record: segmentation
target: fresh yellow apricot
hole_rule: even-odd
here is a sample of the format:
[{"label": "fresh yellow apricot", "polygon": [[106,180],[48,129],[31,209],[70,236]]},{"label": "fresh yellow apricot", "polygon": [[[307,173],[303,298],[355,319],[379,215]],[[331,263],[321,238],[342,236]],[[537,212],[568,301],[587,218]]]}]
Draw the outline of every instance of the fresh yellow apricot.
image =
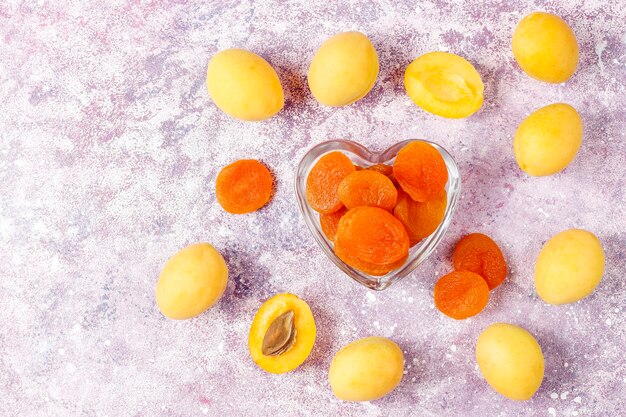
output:
[{"label": "fresh yellow apricot", "polygon": [[184,248],[171,257],[166,263],[160,275],[156,288],[156,302],[163,315],[169,318],[178,320],[191,318],[200,314],[212,306],[221,296],[226,288],[228,277],[228,268],[221,254],[209,243],[199,243]]},{"label": "fresh yellow apricot", "polygon": [[398,386],[403,376],[404,358],[401,349],[391,340],[381,337],[367,337],[350,343],[341,349],[334,357],[331,363],[329,373],[329,381],[333,392],[336,397],[345,401],[370,401],[378,399],[386,395]]},{"label": "fresh yellow apricot", "polygon": [[351,104],[364,97],[372,88],[378,75],[379,65],[377,52],[367,36],[359,32],[345,32],[336,35],[322,44],[312,59],[308,72],[308,85],[314,97],[322,104],[334,107],[339,107]]},{"label": "fresh yellow apricot", "polygon": [[249,51],[238,49],[228,49],[215,54],[209,62],[207,72],[207,90],[214,103],[223,111],[232,117],[247,121],[257,121],[270,118],[280,111],[284,104],[284,95],[280,81],[275,71],[269,63],[261,57]]},{"label": "fresh yellow apricot", "polygon": [[550,304],[562,304],[575,302],[590,295],[600,282],[604,272],[605,258],[601,243],[593,233],[578,229],[570,229],[556,235],[545,244],[540,253],[536,262],[534,278],[537,294],[546,302]]},{"label": "fresh yellow apricot", "polygon": [[407,93],[416,104],[425,110],[437,115],[449,118],[462,118],[471,115],[481,107],[483,100],[484,85],[479,74],[471,63],[457,55],[445,52],[430,52],[419,57],[410,64],[405,71],[404,82]]},{"label": "fresh yellow apricot", "polygon": [[516,27],[512,39],[512,48],[515,59],[522,70],[535,79],[551,83],[561,83],[567,81],[575,71],[578,63],[579,51],[577,40],[574,33],[564,20],[553,14],[542,12],[535,12],[523,18]]},{"label": "fresh yellow apricot", "polygon": [[576,110],[570,105],[563,103],[557,103],[539,109],[531,114],[519,125],[514,138],[514,151],[517,162],[521,169],[532,176],[541,176],[552,175],[565,169],[574,159],[582,143],[583,129],[582,121]]},{"label": "fresh yellow apricot", "polygon": [[524,401],[530,399],[540,387],[544,374],[544,357],[540,346],[532,334],[520,327],[505,323],[496,323],[489,326],[479,335],[476,346],[476,358],[480,371],[490,386],[498,393],[508,398],[519,401]]},{"label": "fresh yellow apricot", "polygon": [[293,294],[284,293],[276,295],[265,302],[256,313],[250,329],[248,344],[250,354],[254,362],[260,367],[268,372],[278,374],[288,372],[296,368],[306,360],[312,350],[316,336],[316,328],[314,318],[307,303]]}]

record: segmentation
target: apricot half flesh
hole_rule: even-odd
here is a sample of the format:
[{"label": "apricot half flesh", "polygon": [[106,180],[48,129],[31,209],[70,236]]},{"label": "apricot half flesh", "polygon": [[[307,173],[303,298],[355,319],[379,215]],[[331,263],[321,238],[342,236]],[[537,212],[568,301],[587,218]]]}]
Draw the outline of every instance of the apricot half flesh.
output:
[{"label": "apricot half flesh", "polygon": [[270,298],[260,307],[255,316],[250,329],[248,345],[251,357],[256,364],[267,372],[278,374],[288,372],[296,368],[306,360],[312,350],[316,336],[316,327],[312,313],[307,303],[293,294],[283,293]]},{"label": "apricot half flesh", "polygon": [[406,90],[408,95],[418,106],[431,113],[448,118],[464,118],[474,113],[481,107],[483,100],[484,85],[479,74],[471,63],[457,55],[444,52],[430,52],[415,59],[406,69],[404,80]]}]

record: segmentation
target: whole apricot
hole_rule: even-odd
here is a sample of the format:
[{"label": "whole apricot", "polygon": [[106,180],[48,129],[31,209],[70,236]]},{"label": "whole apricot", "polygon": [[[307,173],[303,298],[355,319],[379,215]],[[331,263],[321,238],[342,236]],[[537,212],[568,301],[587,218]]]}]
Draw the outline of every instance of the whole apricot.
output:
[{"label": "whole apricot", "polygon": [[228,277],[228,268],[221,254],[209,243],[199,243],[187,247],[178,252],[167,261],[160,275],[156,288],[156,302],[163,315],[172,319],[187,319],[197,316],[212,306],[221,296],[226,288]]},{"label": "whole apricot", "polygon": [[378,55],[369,38],[361,32],[344,32],[336,35],[324,42],[317,51],[312,60],[308,72],[308,84],[313,95],[321,104],[334,107],[339,107],[351,104],[364,97],[372,88],[377,78],[379,67]]},{"label": "whole apricot", "polygon": [[247,121],[259,121],[272,117],[281,110],[284,104],[284,95],[281,83],[275,71],[269,63],[261,57],[249,51],[238,49],[227,49],[214,55],[209,62],[207,70],[207,88],[209,95],[218,108],[232,117]]},{"label": "whole apricot", "polygon": [[575,35],[567,23],[557,15],[543,12],[535,12],[523,18],[516,27],[512,39],[512,49],[515,59],[522,70],[535,79],[551,83],[561,83],[567,81],[574,73],[578,64],[579,48]]},{"label": "whole apricot", "polygon": [[368,337],[354,341],[345,346],[334,356],[329,369],[329,381],[333,392],[337,398],[346,401],[370,401],[378,399],[386,395],[396,388],[400,382],[403,375],[404,359],[402,351],[393,341],[382,337]]}]

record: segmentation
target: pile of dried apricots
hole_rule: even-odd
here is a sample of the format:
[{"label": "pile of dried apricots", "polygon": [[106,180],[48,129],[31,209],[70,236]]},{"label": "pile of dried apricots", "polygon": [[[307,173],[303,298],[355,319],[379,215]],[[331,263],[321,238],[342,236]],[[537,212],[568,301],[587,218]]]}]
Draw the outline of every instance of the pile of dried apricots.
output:
[{"label": "pile of dried apricots", "polygon": [[336,151],[323,155],[311,169],[306,182],[306,198],[310,206],[319,213],[320,226],[329,241],[333,242],[336,255],[348,265],[367,274],[375,276],[384,275],[404,264],[409,256],[409,249],[434,232],[444,218],[447,205],[447,194],[445,188],[449,176],[444,159],[434,147],[426,142],[415,141],[407,144],[398,152],[393,165],[378,164],[367,167],[358,167],[342,152]]},{"label": "pile of dried apricots", "polygon": [[[411,247],[433,233],[444,219],[448,201],[446,190],[449,170],[436,148],[425,142],[412,141],[399,151],[392,165],[356,166],[343,152],[330,152],[318,159],[307,177],[306,200],[319,214],[320,226],[338,256],[345,264],[373,276],[384,275],[405,263]],[[256,121],[275,116],[285,104],[281,82],[271,65],[258,55],[239,49],[229,49],[212,56],[207,69],[207,90],[214,103],[228,115],[243,120]],[[260,307],[251,323],[247,347],[254,362],[271,374],[292,371],[305,361],[313,348],[317,331],[314,316],[306,301],[287,293],[272,297]],[[458,241],[451,257],[454,271],[440,278],[433,290],[434,305],[445,315],[458,320],[477,315],[488,303],[490,292],[502,284],[507,274],[507,263],[498,245],[485,234],[472,233]],[[573,303],[593,293],[604,272],[604,253],[599,239],[590,232],[572,228],[556,235],[543,246],[535,265],[535,287],[539,296],[549,304]],[[166,261],[156,287],[156,302],[163,315],[172,319],[188,319],[203,313],[220,299],[228,282],[228,266],[219,252],[207,242],[186,247]],[[484,88],[480,75],[471,63],[460,56],[442,52],[430,52],[419,57],[406,68],[404,83],[408,96],[422,109],[437,115],[452,118],[468,117],[481,108]],[[308,70],[308,84],[315,99],[324,105],[335,107],[346,106],[364,97],[375,83],[379,67],[378,54],[367,37],[360,32],[345,32],[328,39],[317,51]],[[496,322],[481,332],[476,344],[476,361],[488,384],[501,394],[515,400],[526,400],[532,397],[543,381],[544,357],[540,346],[532,334],[518,326]],[[348,344],[336,353],[328,371],[329,384],[337,398],[348,401],[376,400],[391,392],[402,380],[404,361],[402,351],[393,341],[380,337],[367,337]],[[551,175],[564,169],[575,158],[582,141],[582,121],[574,108],[561,102],[536,110],[519,125],[513,141],[514,155],[521,169],[532,176]],[[567,81],[575,71],[578,60],[578,43],[567,23],[553,14],[538,12],[526,16],[516,27],[512,40],[513,55],[524,72],[539,80],[555,84]],[[275,187],[271,171],[258,160],[239,160],[223,168],[216,178],[216,199],[228,213],[241,214],[254,212],[269,203]]]}]

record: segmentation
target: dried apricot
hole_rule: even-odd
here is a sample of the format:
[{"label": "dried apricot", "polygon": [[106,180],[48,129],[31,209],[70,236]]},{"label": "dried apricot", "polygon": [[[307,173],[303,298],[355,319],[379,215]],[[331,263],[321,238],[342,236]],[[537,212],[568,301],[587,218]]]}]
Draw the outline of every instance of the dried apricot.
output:
[{"label": "dried apricot", "polygon": [[383,268],[387,268],[408,256],[409,240],[407,233],[401,222],[388,212],[378,207],[358,207],[348,211],[340,220],[335,241],[335,252],[345,263],[358,269],[364,265],[372,264]]},{"label": "dried apricot", "polygon": [[411,242],[418,242],[433,233],[441,223],[444,217],[447,206],[447,193],[443,189],[438,197],[426,202],[416,202],[405,192],[399,189],[397,202],[393,212],[394,216],[400,220],[406,228]]},{"label": "dried apricot", "polygon": [[473,272],[481,276],[486,282],[490,290],[494,289],[502,283],[506,276],[507,272],[506,262],[500,249],[496,243],[486,235],[478,233],[472,233],[462,238],[457,244],[454,250],[452,259],[455,270],[464,270]]},{"label": "dried apricot", "polygon": [[372,170],[380,173],[388,177],[393,174],[393,167],[389,165],[383,164],[376,164],[371,166],[370,166],[366,169],[371,170]]},{"label": "dried apricot", "polygon": [[333,213],[325,214],[320,213],[319,217],[320,223],[321,228],[328,240],[332,242],[335,241],[338,225],[341,218],[348,210],[344,207]]},{"label": "dried apricot", "polygon": [[448,177],[448,172],[443,158],[436,148],[427,143],[414,141],[408,144],[399,151],[395,160],[393,167],[393,175],[403,190],[407,192],[414,201],[424,202],[436,198],[445,187]]},{"label": "dried apricot", "polygon": [[354,165],[350,159],[341,152],[335,151],[322,156],[316,163],[311,170],[307,178],[306,191],[306,197],[309,204],[316,211],[326,214],[338,211],[343,205],[339,199],[338,188],[341,181],[348,175],[356,170]]},{"label": "dried apricot", "polygon": [[[381,276],[387,274],[387,273],[400,267],[405,263],[408,257],[408,253],[406,256],[394,262],[389,263],[381,265],[371,263],[355,258],[350,258],[342,259],[345,263],[358,270],[373,276]],[[344,255],[349,256],[349,253]]]},{"label": "dried apricot", "polygon": [[481,276],[469,271],[455,271],[446,275],[439,279],[434,288],[434,298],[435,306],[444,314],[457,320],[464,319],[475,315],[484,309],[489,299],[489,288],[484,280]]},{"label": "dried apricot", "polygon": [[378,172],[367,169],[360,171],[351,173],[343,179],[339,185],[338,190],[339,197],[342,203],[349,209],[361,206],[366,206],[379,207],[386,210],[391,211],[396,204],[397,194],[396,188],[388,177]]},{"label": "dried apricot", "polygon": [[239,160],[224,167],[219,173],[216,180],[216,196],[219,203],[225,211],[234,214],[242,214],[252,212],[264,206],[269,200],[273,191],[273,178],[268,168],[257,160]]}]

